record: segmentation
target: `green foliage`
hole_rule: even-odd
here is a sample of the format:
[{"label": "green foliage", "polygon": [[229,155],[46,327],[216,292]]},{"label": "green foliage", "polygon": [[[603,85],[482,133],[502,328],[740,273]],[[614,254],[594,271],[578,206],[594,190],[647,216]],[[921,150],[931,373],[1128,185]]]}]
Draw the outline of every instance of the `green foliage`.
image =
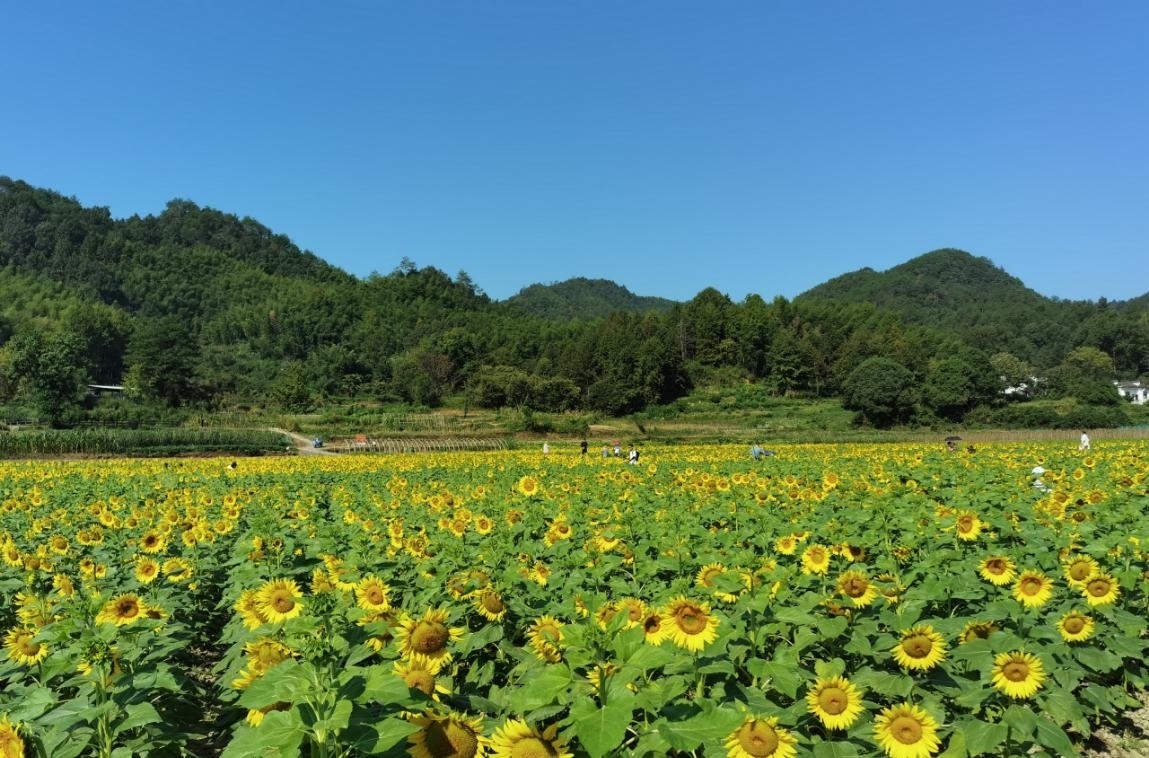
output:
[{"label": "green foliage", "polygon": [[199,356],[199,346],[194,334],[189,330],[185,322],[174,316],[163,317],[138,321],[132,335],[128,354],[129,374],[125,384],[134,393],[148,399],[161,400],[173,408],[195,398],[195,373]]},{"label": "green foliage", "polygon": [[906,367],[888,358],[874,357],[866,360],[849,375],[843,393],[843,407],[857,412],[863,421],[877,427],[886,427],[908,421],[918,400],[918,393],[914,377]]},{"label": "green foliage", "polygon": [[78,429],[45,431],[29,430],[0,434],[0,458],[32,458],[79,454],[91,455],[138,456],[167,456],[198,452],[218,454],[252,455],[284,451],[285,441],[282,435],[267,431],[249,430],[181,428],[160,428],[144,429],[86,428]]},{"label": "green foliage", "polygon": [[576,277],[560,283],[546,285],[533,284],[522,289],[506,302],[515,309],[533,317],[546,320],[597,320],[615,312],[667,312],[673,307],[674,302],[663,298],[634,295],[626,288],[607,280]]},{"label": "green foliage", "polygon": [[[1096,381],[1149,373],[1149,314],[1143,299],[1122,303],[1076,303],[1044,299],[986,261],[956,250],[934,251],[881,274],[868,270],[840,277],[791,301],[753,294],[740,303],[707,286],[686,304],[638,296],[608,281],[577,278],[560,284],[532,285],[506,302],[492,302],[463,271],[455,277],[405,259],[391,272],[357,280],[252,220],[176,199],[159,215],[115,221],[105,208],[85,208],[72,199],[0,176],[0,401],[35,403],[62,423],[82,412],[81,399],[63,391],[60,372],[37,378],[11,343],[23,332],[71,336],[77,383],[124,384],[140,397],[176,406],[270,405],[293,411],[337,399],[401,401],[420,406],[530,407],[541,412],[580,411],[609,415],[643,412],[685,397],[695,382],[747,382],[783,398],[830,398],[850,392],[848,377],[870,357],[896,361],[910,372],[923,399],[922,416],[955,422],[977,404],[994,404],[1001,385],[1039,376],[1037,395],[1101,404],[1111,402]],[[993,364],[978,356],[997,353]]]},{"label": "green foliage", "polygon": [[966,421],[982,425],[1024,429],[1081,429],[1114,428],[1129,424],[1129,416],[1123,406],[1086,405],[1070,402],[1068,406],[1047,401],[1010,404],[1000,408],[980,410]]},{"label": "green foliage", "polygon": [[79,404],[87,393],[87,376],[81,365],[81,346],[76,336],[66,332],[44,334],[38,331],[24,331],[13,340],[10,369],[16,376],[21,376],[35,407],[52,426],[61,426],[78,415]]}]

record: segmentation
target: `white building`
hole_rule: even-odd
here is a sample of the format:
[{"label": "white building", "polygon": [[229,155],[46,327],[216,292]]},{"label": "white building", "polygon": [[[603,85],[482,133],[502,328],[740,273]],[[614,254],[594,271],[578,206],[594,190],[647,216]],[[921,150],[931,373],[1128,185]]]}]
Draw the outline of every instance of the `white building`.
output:
[{"label": "white building", "polygon": [[1123,382],[1115,382],[1118,392],[1125,398],[1134,404],[1141,405],[1149,402],[1149,386],[1144,385],[1139,381],[1127,381]]}]

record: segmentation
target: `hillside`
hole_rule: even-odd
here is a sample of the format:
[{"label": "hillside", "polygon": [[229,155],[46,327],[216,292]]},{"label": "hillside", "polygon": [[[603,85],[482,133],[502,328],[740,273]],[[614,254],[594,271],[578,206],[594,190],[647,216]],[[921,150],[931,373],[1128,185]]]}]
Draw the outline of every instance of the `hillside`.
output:
[{"label": "hillside", "polygon": [[1052,301],[1025,286],[1020,280],[994,265],[989,259],[953,249],[942,249],[925,254],[883,272],[877,272],[868,268],[838,276],[798,296],[795,300],[826,300],[842,302],[868,303],[898,312],[907,322],[963,329],[1002,319],[1015,322],[1054,310]]},{"label": "hillside", "polygon": [[852,385],[851,372],[870,358],[888,359],[903,367],[913,387],[927,386],[937,413],[951,419],[992,400],[1001,374],[989,357],[1006,353],[1022,376],[1059,367],[1071,379],[1078,368],[1061,366],[1073,349],[1088,346],[1102,373],[1129,378],[1149,373],[1149,319],[1145,305],[1067,302],[1044,298],[985,259],[955,250],[937,250],[883,272],[863,270],[836,278],[790,301],[753,296],[738,304],[709,286],[685,304],[636,294],[608,280],[582,278],[525,288],[507,301],[491,301],[463,271],[455,277],[404,259],[392,273],[356,279],[255,221],[175,199],[159,215],[116,220],[103,208],[88,208],[58,193],[0,177],[0,411],[10,418],[44,417],[56,425],[99,419],[88,385],[124,385],[134,401],[115,410],[115,418],[167,409],[268,408],[302,411],[330,403],[504,409],[548,412],[623,415],[671,403],[700,386],[745,385],[754,393],[774,397],[835,398]]},{"label": "hillside", "polygon": [[591,320],[604,317],[614,312],[640,313],[669,311],[674,305],[674,301],[658,297],[635,295],[626,288],[608,280],[579,277],[548,285],[534,284],[524,288],[506,301],[510,306],[528,315],[547,320]]}]

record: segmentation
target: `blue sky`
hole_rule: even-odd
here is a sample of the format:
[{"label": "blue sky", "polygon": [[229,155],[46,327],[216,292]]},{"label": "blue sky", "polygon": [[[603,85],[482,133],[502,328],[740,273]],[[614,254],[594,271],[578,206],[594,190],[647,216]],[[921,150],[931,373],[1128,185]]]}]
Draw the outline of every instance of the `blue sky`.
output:
[{"label": "blue sky", "polygon": [[110,210],[116,218],[160,213],[173,197],[253,218],[351,274],[390,273],[404,258],[454,274],[464,270],[492,298],[505,299],[526,286],[581,277],[612,279],[637,294],[687,300],[711,286],[740,302],[748,294],[791,297],[840,274],[866,267],[883,270],[934,249],[953,246],[987,258],[1043,295],[1071,299],[1128,299],[1149,291],[1149,2],[1135,1],[806,2],[641,0],[614,2],[524,0],[291,2],[66,2],[49,0],[8,6],[0,36],[7,61],[0,124],[0,173]]}]

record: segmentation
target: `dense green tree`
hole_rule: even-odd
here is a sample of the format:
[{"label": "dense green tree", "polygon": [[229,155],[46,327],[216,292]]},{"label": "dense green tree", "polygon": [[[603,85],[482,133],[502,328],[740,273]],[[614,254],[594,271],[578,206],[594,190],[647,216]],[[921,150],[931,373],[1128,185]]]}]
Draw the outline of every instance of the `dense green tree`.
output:
[{"label": "dense green tree", "polygon": [[46,334],[37,330],[24,330],[14,337],[10,346],[10,370],[29,394],[35,407],[52,426],[63,425],[77,416],[82,402],[88,394],[88,378],[82,367],[81,353],[82,347],[74,333],[63,331]]},{"label": "dense green tree", "polygon": [[289,411],[300,412],[308,410],[312,407],[312,393],[305,366],[298,362],[294,362],[286,365],[283,370],[280,379],[271,392],[271,396],[279,406]]},{"label": "dense green tree", "polygon": [[890,358],[877,356],[867,359],[850,374],[843,389],[842,400],[843,407],[856,412],[861,420],[876,427],[883,428],[907,422],[911,418],[918,400],[918,394],[915,377],[906,367]]},{"label": "dense green tree", "polygon": [[122,310],[96,302],[85,302],[67,310],[63,315],[62,329],[75,336],[81,367],[93,383],[110,385],[119,384],[123,380],[126,352],[132,326],[128,316]]},{"label": "dense green tree", "polygon": [[1004,394],[1007,390],[1011,390],[1014,396],[1025,398],[1032,396],[1034,392],[1035,376],[1034,369],[1026,362],[1007,352],[999,352],[992,355],[989,360],[996,379],[998,392]]},{"label": "dense green tree", "polygon": [[975,368],[970,362],[958,357],[945,357],[932,362],[927,371],[925,381],[921,388],[921,402],[939,418],[951,421],[960,421],[966,413],[989,398],[983,390],[987,377],[984,369]]},{"label": "dense green tree", "polygon": [[127,357],[129,367],[124,389],[145,399],[161,401],[171,407],[176,407],[202,398],[197,388],[196,371],[201,352],[197,339],[183,320],[173,315],[156,318],[145,318],[138,320],[130,338]]},{"label": "dense green tree", "polygon": [[392,358],[392,386],[396,394],[409,402],[430,407],[438,406],[450,388],[450,381],[455,369],[446,355],[427,348],[416,348]]},{"label": "dense green tree", "polygon": [[709,286],[699,292],[692,300],[672,311],[672,315],[677,321],[677,342],[683,361],[697,361],[702,364],[713,366],[732,361],[735,357],[735,343],[729,339],[730,322],[734,307],[729,297]]}]

